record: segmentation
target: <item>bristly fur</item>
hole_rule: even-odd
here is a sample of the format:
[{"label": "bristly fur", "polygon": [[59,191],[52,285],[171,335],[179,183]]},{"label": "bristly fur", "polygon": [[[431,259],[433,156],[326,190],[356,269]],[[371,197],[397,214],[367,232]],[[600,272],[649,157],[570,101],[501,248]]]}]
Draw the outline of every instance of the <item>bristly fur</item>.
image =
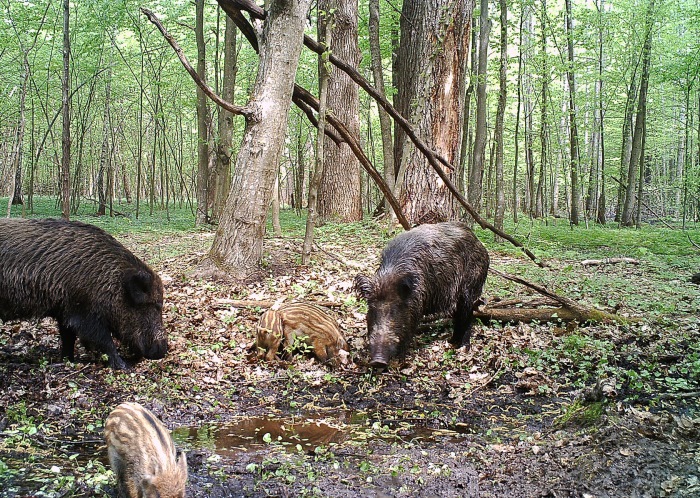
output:
[{"label": "bristly fur", "polygon": [[89,349],[95,349],[109,356],[110,366],[117,368],[126,368],[113,343],[113,337],[128,347],[136,356],[154,359],[161,358],[167,353],[167,339],[162,322],[163,286],[157,274],[115,239],[100,228],[83,223],[49,219],[44,220],[0,219],[0,320],[51,317],[57,319],[62,345],[61,355],[73,361],[76,337]]},{"label": "bristly fur", "polygon": [[260,357],[270,361],[274,360],[278,352],[283,354],[298,341],[312,348],[314,356],[321,362],[337,366],[339,359],[340,350],[348,351],[348,346],[335,320],[331,317],[320,307],[305,303],[290,303],[282,306],[277,310],[267,310],[262,316],[258,324],[256,344]]},{"label": "bristly fur", "polygon": [[137,403],[127,403],[121,404],[110,413],[105,424],[105,436],[110,464],[117,478],[118,497],[123,498],[184,498],[187,478],[187,465],[184,451],[178,456],[169,431],[151,412]]},{"label": "bristly fur", "polygon": [[489,263],[488,252],[464,222],[447,222],[429,225],[422,225],[395,237],[382,252],[380,267],[375,275],[370,277],[359,275],[355,278],[354,287],[359,296],[368,302],[367,318],[372,364],[385,365],[391,357],[403,355],[410,343],[423,316],[438,313],[452,316],[454,323],[454,332],[451,342],[456,346],[469,345],[471,321],[474,304],[480,297],[487,274]]}]

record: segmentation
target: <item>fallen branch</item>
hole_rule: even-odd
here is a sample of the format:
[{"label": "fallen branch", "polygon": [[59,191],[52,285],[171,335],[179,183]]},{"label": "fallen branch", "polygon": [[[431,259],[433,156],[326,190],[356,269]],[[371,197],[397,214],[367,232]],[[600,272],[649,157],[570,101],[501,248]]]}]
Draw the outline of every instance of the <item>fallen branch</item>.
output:
[{"label": "fallen branch", "polygon": [[597,260],[592,259],[588,260],[584,260],[579,263],[583,266],[593,266],[613,264],[623,263],[627,263],[635,265],[639,265],[639,261],[635,259],[626,257],[620,257],[618,258],[608,258]]},{"label": "fallen branch", "polygon": [[572,319],[582,322],[590,321],[605,322],[613,322],[624,323],[629,321],[623,317],[585,306],[569,298],[557,294],[539,285],[530,282],[517,276],[509,275],[493,268],[489,268],[489,272],[503,278],[523,285],[559,303],[562,307],[572,313]]}]

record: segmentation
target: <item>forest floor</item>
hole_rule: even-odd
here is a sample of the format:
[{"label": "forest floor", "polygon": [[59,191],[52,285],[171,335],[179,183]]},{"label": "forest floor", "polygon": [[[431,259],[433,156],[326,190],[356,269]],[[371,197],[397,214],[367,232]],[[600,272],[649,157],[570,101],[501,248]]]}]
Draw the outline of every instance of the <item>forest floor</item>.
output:
[{"label": "forest floor", "polygon": [[[519,225],[519,237],[529,239],[531,249],[549,264],[540,269],[512,248],[494,243],[490,233],[478,233],[489,249],[494,268],[532,280],[560,294],[629,319],[625,324],[522,323],[518,324],[476,324],[470,350],[454,350],[448,343],[449,325],[428,327],[402,362],[394,361],[386,373],[376,374],[367,367],[365,305],[352,295],[351,283],[358,267],[371,274],[377,267],[380,251],[393,234],[375,222],[320,227],[312,265],[298,265],[303,219],[285,227],[286,237],[266,239],[263,268],[245,283],[198,278],[196,270],[214,235],[206,231],[115,230],[118,238],[159,272],[165,284],[164,320],[172,349],[164,360],[139,362],[127,371],[111,371],[102,360],[78,347],[76,364],[58,362],[59,338],[53,320],[0,323],[0,496],[114,496],[114,478],[108,466],[102,426],[107,414],[122,401],[137,401],[153,411],[172,430],[177,446],[187,451],[189,473],[188,496],[457,497],[700,497],[700,288],[688,281],[700,268],[700,254],[681,232],[652,227],[640,231]],[[290,301],[325,302],[348,339],[350,360],[335,370],[304,357],[273,364],[259,361],[250,351],[258,318],[272,302]],[[483,293],[489,302],[534,297],[531,290],[491,275]],[[640,264],[579,265],[584,258],[635,257]],[[686,232],[698,241],[700,229]]]}]

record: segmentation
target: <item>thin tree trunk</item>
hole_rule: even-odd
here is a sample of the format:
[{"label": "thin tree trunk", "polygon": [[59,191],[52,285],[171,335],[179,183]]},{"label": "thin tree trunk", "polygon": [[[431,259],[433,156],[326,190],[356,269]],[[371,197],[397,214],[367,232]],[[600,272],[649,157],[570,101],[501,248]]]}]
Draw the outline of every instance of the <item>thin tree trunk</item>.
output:
[{"label": "thin tree trunk", "polygon": [[[379,0],[369,0],[369,39],[372,71],[373,75],[375,88],[381,95],[386,96],[385,86],[380,45],[379,26],[380,15],[379,6]],[[393,191],[395,187],[393,146],[390,117],[383,107],[378,106],[378,110],[382,143],[384,171],[384,178],[389,189]],[[388,213],[393,212],[389,201],[385,199],[384,210]]]},{"label": "thin tree trunk", "polygon": [[109,161],[111,168],[110,155],[110,145],[109,143],[111,134],[110,111],[111,81],[111,66],[109,66],[108,72],[106,77],[105,98],[105,105],[103,117],[103,136],[98,174],[97,179],[98,201],[99,199],[97,214],[99,216],[104,216],[106,212],[106,198],[105,193],[104,178]]},{"label": "thin tree trunk", "polygon": [[318,22],[319,42],[326,44],[326,49],[319,59],[319,109],[316,154],[316,161],[309,185],[308,210],[305,235],[302,253],[302,265],[309,265],[318,209],[318,191],[322,180],[324,168],[324,141],[325,134],[328,90],[331,73],[328,66],[333,32],[333,13],[328,11],[320,11]]},{"label": "thin tree trunk", "polygon": [[[508,45],[507,34],[507,9],[506,0],[499,0],[501,29],[500,38],[499,94],[494,139],[496,150],[496,206],[494,220],[494,225],[499,229],[503,229],[505,206],[504,165],[503,134],[504,118],[506,102],[507,86],[507,74],[508,58],[507,49]],[[496,240],[501,241],[499,236]]]},{"label": "thin tree trunk", "polygon": [[[642,70],[637,108],[628,173],[627,184],[624,207],[621,220],[622,226],[632,226],[634,222],[635,191],[637,187],[637,176],[642,160],[642,140],[644,132],[646,116],[646,102],[648,86],[652,36],[654,0],[649,0],[646,22],[646,30],[644,44],[642,50]],[[641,203],[641,198],[636,200]]]},{"label": "thin tree trunk", "polygon": [[[209,139],[211,123],[211,118],[207,104],[207,98],[205,93],[198,85],[197,90],[197,127],[198,131],[197,162],[197,210],[196,221],[197,225],[205,224],[210,222],[209,211]],[[197,49],[197,73],[201,79],[206,81],[206,47],[204,37],[204,0],[195,0],[196,10],[196,18],[195,29]]]},{"label": "thin tree trunk", "polygon": [[518,222],[519,201],[518,176],[519,154],[519,138],[521,114],[522,102],[523,70],[523,55],[522,51],[523,39],[523,30],[525,15],[525,6],[521,10],[521,14],[519,26],[518,57],[517,94],[517,102],[516,119],[514,137],[514,156],[513,179],[513,219],[514,223]]},{"label": "thin tree trunk", "polygon": [[[220,107],[219,112],[219,137],[216,154],[216,167],[215,196],[213,218],[218,221],[231,185],[231,163],[234,114]],[[221,95],[223,99],[229,102],[233,102],[236,83],[237,64],[236,41],[236,28],[234,22],[226,15],[225,27],[223,75]]]},{"label": "thin tree trunk", "polygon": [[476,119],[475,140],[472,160],[469,177],[468,200],[477,213],[481,211],[483,191],[483,178],[487,135],[486,98],[488,47],[491,23],[488,13],[488,0],[481,0],[478,64],[478,77],[476,91]]},{"label": "thin tree trunk", "polygon": [[71,142],[70,128],[71,124],[70,117],[70,84],[70,0],[64,0],[63,5],[63,54],[62,109],[63,120],[62,133],[62,155],[61,166],[62,190],[61,203],[62,217],[67,220],[70,218],[70,168],[71,152],[70,148]]},{"label": "thin tree trunk", "polygon": [[604,58],[603,50],[604,34],[603,16],[604,12],[604,0],[600,0],[599,11],[599,53],[598,104],[599,146],[600,152],[599,156],[600,172],[600,194],[598,200],[596,221],[600,224],[606,224],[606,203],[605,180],[605,147],[604,118],[603,93],[603,80]]},{"label": "thin tree trunk", "polygon": [[568,64],[567,69],[567,77],[569,89],[570,153],[571,202],[570,211],[570,222],[575,225],[579,225],[579,215],[580,195],[578,178],[579,158],[579,142],[576,117],[575,88],[574,70],[573,29],[571,0],[566,0],[566,19],[567,41]]}]

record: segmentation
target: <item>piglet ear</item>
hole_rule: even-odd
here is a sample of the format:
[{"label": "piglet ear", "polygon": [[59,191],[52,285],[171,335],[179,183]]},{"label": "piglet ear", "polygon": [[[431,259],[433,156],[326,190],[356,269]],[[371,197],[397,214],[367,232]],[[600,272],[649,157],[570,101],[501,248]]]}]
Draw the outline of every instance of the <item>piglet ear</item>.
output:
[{"label": "piglet ear", "polygon": [[188,472],[186,454],[183,450],[179,455],[177,459],[177,465],[182,475],[186,480]]},{"label": "piglet ear", "polygon": [[374,284],[372,280],[366,276],[359,273],[354,279],[354,283],[353,285],[355,293],[361,298],[367,300],[372,294],[374,290]]},{"label": "piglet ear", "polygon": [[127,299],[133,304],[144,304],[148,302],[152,287],[152,275],[148,272],[141,270],[136,271],[130,271],[126,272],[123,278],[123,283]]}]

